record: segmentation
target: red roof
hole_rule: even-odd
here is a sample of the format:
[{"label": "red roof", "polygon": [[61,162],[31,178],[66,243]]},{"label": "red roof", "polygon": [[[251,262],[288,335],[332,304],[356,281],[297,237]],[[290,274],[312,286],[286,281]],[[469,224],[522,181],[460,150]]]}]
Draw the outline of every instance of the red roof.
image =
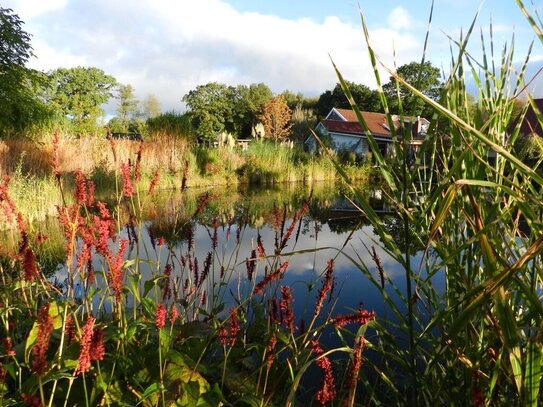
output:
[{"label": "red roof", "polygon": [[[360,125],[354,111],[346,109],[335,109],[348,121],[332,120],[324,120],[323,124],[329,132],[337,132],[355,134],[359,134],[363,133],[362,127]],[[372,112],[361,112],[362,115],[371,133],[378,136],[391,137],[390,131],[385,126],[387,122],[385,114]]]},{"label": "red roof", "polygon": [[[329,132],[336,132],[356,135],[360,135],[364,133],[353,110],[337,108],[334,110],[341,115],[346,121],[325,119],[322,123]],[[383,113],[370,112],[362,111],[361,114],[369,130],[374,136],[387,137],[392,137],[388,126],[387,116]],[[393,118],[396,129],[401,128],[399,117],[394,115]],[[412,122],[420,119],[414,119],[410,117],[404,117],[404,121],[408,122]]]}]

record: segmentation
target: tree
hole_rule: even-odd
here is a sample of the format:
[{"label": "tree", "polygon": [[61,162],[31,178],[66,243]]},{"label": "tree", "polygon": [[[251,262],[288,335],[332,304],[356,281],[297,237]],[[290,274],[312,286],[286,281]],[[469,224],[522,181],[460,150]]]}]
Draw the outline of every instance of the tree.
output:
[{"label": "tree", "polygon": [[113,77],[104,73],[101,69],[93,67],[78,67],[74,68],[60,68],[54,71],[48,72],[49,82],[49,86],[45,96],[48,102],[58,111],[72,121],[74,129],[77,133],[91,132],[96,131],[97,119],[104,115],[101,105],[107,102],[112,96],[112,90],[117,84],[117,80]]},{"label": "tree", "polygon": [[[402,66],[397,69],[396,73],[407,82],[432,99],[437,100],[440,96],[443,84],[440,80],[441,75],[439,69],[432,66],[430,62],[419,63],[415,62],[411,62]],[[424,102],[412,94],[408,89],[403,86],[397,86],[397,80],[391,75],[389,83],[382,86],[391,112],[398,113],[400,109],[399,102],[401,100],[402,109],[405,114],[414,116],[419,115],[426,117],[431,117],[432,111],[429,107],[425,106]]]},{"label": "tree", "polygon": [[138,111],[138,105],[139,103],[134,94],[134,88],[130,85],[124,85],[120,84],[118,87],[118,92],[119,104],[117,108],[117,114],[120,121],[121,127],[123,132],[126,132],[131,121],[135,119],[137,115]]},{"label": "tree", "polygon": [[[368,86],[361,84],[357,84],[353,82],[347,81],[347,84],[350,91],[357,106],[363,111],[381,111],[381,107],[378,94],[376,90],[371,90]],[[328,90],[321,94],[316,104],[317,114],[321,117],[326,116],[332,108],[352,108],[340,85],[338,82],[333,90]]]},{"label": "tree", "polygon": [[146,97],[141,103],[141,113],[144,119],[148,120],[156,117],[161,114],[161,110],[160,103],[156,97],[151,94]]},{"label": "tree", "polygon": [[273,94],[270,88],[263,83],[253,84],[247,85],[238,85],[236,91],[239,97],[237,99],[239,103],[234,107],[234,116],[239,122],[240,135],[244,136],[248,136],[258,121],[258,117],[262,109],[262,106],[272,98]]},{"label": "tree", "polygon": [[22,29],[23,22],[11,9],[0,7],[0,129],[0,134],[5,134],[22,131],[30,126],[47,114],[46,106],[36,97],[35,88],[40,77],[38,73],[24,66],[33,55],[32,48],[30,44],[30,34]]},{"label": "tree", "polygon": [[276,96],[268,101],[263,107],[260,119],[265,129],[265,136],[272,139],[276,142],[287,138],[290,136],[292,127],[291,118],[292,112],[286,103],[285,99],[281,96]]},{"label": "tree", "polygon": [[217,135],[225,131],[232,133],[237,133],[236,122],[234,119],[234,107],[239,100],[239,96],[235,88],[216,82],[212,82],[205,85],[199,85],[195,90],[191,90],[183,99],[190,111],[196,133],[199,139],[208,141],[215,140]]}]

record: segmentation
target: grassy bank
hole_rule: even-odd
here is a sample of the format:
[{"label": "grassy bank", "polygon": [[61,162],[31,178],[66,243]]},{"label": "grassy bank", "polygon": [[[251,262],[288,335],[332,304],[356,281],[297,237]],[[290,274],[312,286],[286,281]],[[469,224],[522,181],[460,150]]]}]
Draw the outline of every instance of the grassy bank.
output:
[{"label": "grassy bank", "polygon": [[[191,145],[179,139],[164,136],[156,139],[143,142],[124,140],[110,140],[99,138],[77,138],[60,137],[54,142],[54,136],[42,138],[41,142],[6,140],[0,141],[0,176],[10,176],[9,190],[13,200],[23,215],[29,219],[43,219],[46,214],[51,214],[60,200],[58,185],[53,166],[57,166],[63,188],[73,192],[75,184],[75,175],[78,171],[93,182],[97,196],[111,196],[119,187],[122,175],[120,169],[122,164],[127,164],[132,172],[138,171],[135,181],[136,190],[147,191],[152,183],[156,189],[172,189],[241,184],[266,185],[288,182],[310,183],[316,181],[333,181],[338,177],[335,168],[327,158],[309,155],[298,148],[289,148],[270,142],[256,141],[245,151],[225,147],[217,148],[208,148]],[[372,170],[368,165],[345,165],[352,178],[363,184],[368,180]],[[54,151],[59,151],[56,158]]]}]

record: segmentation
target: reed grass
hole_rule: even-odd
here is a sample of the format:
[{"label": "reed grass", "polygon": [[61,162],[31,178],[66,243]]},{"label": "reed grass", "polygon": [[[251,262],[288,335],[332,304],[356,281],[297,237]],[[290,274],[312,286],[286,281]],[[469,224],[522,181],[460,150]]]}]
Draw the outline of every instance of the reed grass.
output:
[{"label": "reed grass", "polygon": [[[392,238],[384,223],[354,183],[349,184],[361,210],[370,221],[391,256],[404,267],[403,287],[383,278],[387,273],[377,257],[373,266],[363,262],[360,257],[352,259],[354,265],[369,278],[380,291],[394,317],[376,319],[376,339],[371,346],[378,356],[369,359],[362,380],[364,390],[363,405],[538,405],[542,404],[541,387],[543,369],[541,329],[543,320],[542,291],[541,176],[511,152],[519,133],[520,123],[514,114],[516,101],[525,85],[524,74],[529,55],[520,69],[515,69],[513,47],[505,45],[496,55],[491,26],[489,39],[481,35],[483,56],[479,59],[468,52],[475,20],[464,36],[451,42],[456,49],[440,101],[432,100],[381,63],[373,50],[364,18],[362,22],[383,108],[391,124],[392,120],[381,86],[380,69],[384,69],[397,80],[398,86],[406,88],[435,110],[428,136],[413,162],[408,159],[411,128],[400,128],[393,137],[397,160],[394,164],[381,156],[375,141],[368,131],[368,140],[377,160],[388,198],[398,213],[400,240]],[[338,68],[338,79],[363,128],[367,127]],[[468,73],[475,81],[479,92],[475,106],[471,106],[466,83]],[[541,39],[541,21],[527,17]],[[402,106],[400,99],[400,115],[413,116],[410,106]],[[416,253],[412,248],[414,242],[425,250]],[[434,283],[441,279],[446,283],[444,289]],[[392,293],[402,299],[400,303],[392,300]],[[521,0],[517,4],[529,15]],[[497,157],[495,161],[490,158],[491,151]]]}]

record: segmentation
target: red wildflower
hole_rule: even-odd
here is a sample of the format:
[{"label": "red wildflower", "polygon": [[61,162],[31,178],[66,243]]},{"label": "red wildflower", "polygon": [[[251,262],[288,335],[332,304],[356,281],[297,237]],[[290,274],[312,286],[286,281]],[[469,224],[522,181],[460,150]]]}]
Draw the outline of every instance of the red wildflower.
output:
[{"label": "red wildflower", "polygon": [[103,340],[104,336],[104,330],[96,326],[93,331],[91,350],[91,361],[97,361],[95,360],[102,361],[105,356],[105,348]]},{"label": "red wildflower", "polygon": [[207,205],[211,199],[211,198],[210,194],[206,192],[205,194],[200,196],[198,199],[198,205],[196,210],[193,216],[196,216],[200,214],[204,209]]},{"label": "red wildflower", "polygon": [[37,265],[35,255],[32,249],[28,245],[28,239],[26,233],[22,234],[21,246],[19,250],[19,256],[22,257],[23,262],[24,278],[26,282],[31,282],[38,278],[40,273]]},{"label": "red wildflower", "polygon": [[376,315],[374,311],[368,311],[360,308],[358,312],[354,314],[342,315],[336,317],[332,319],[332,323],[338,327],[342,327],[348,324],[353,323],[357,323],[363,325],[374,319]]},{"label": "red wildflower", "polygon": [[93,181],[89,180],[87,182],[87,204],[88,206],[92,206],[94,205],[95,195],[95,185]]},{"label": "red wildflower", "polygon": [[322,405],[325,405],[330,402],[334,400],[336,395],[335,388],[332,366],[330,361],[327,356],[322,356],[324,353],[318,341],[312,340],[312,351],[317,355],[316,365],[323,370],[324,374],[324,378],[321,384],[321,387],[316,396],[316,400]]},{"label": "red wildflower", "polygon": [[258,233],[257,238],[257,247],[258,257],[261,258],[266,257],[265,251],[260,233]]},{"label": "red wildflower", "polygon": [[66,338],[68,343],[70,343],[74,341],[76,337],[75,325],[73,319],[71,315],[67,315],[65,323],[65,327],[64,329]]},{"label": "red wildflower", "polygon": [[83,328],[80,343],[80,353],[77,365],[75,370],[74,375],[78,375],[80,373],[86,373],[90,369],[92,357],[91,354],[92,342],[93,344],[94,328],[95,319],[93,316],[89,316],[85,325]]},{"label": "red wildflower", "polygon": [[372,246],[372,254],[371,256],[375,263],[376,264],[380,279],[381,287],[383,289],[384,289],[385,279],[385,274],[383,265],[381,260],[379,256],[377,255],[376,250],[374,246]]},{"label": "red wildflower", "polygon": [[158,245],[160,246],[164,246],[166,243],[166,241],[164,237],[160,237],[158,240]]},{"label": "red wildflower", "polygon": [[76,184],[76,190],[75,194],[76,202],[81,205],[86,205],[87,201],[87,187],[86,183],[85,178],[80,168],[78,168],[76,172],[75,178]]},{"label": "red wildflower", "polygon": [[288,328],[292,335],[294,331],[294,315],[292,307],[292,303],[293,301],[291,288],[288,286],[281,286],[281,295],[280,308],[283,322]]},{"label": "red wildflower", "polygon": [[279,268],[275,271],[265,276],[263,280],[262,280],[255,286],[255,290],[254,291],[257,295],[262,293],[265,286],[266,286],[271,282],[280,279],[286,270],[288,266],[288,261],[285,261],[285,262],[281,264]]},{"label": "red wildflower", "polygon": [[49,341],[53,328],[53,321],[49,314],[49,309],[50,305],[46,304],[41,307],[39,311],[37,320],[38,324],[38,330],[36,342],[32,351],[33,356],[32,371],[41,376],[47,370],[47,362],[46,355],[49,345]]},{"label": "red wildflower", "polygon": [[170,314],[170,324],[173,326],[179,315],[179,313],[177,308],[174,303],[171,305]]},{"label": "red wildflower", "polygon": [[121,171],[123,187],[123,196],[129,198],[133,196],[135,192],[131,179],[131,169],[129,165],[129,164],[122,162],[121,165]]},{"label": "red wildflower", "polygon": [[250,257],[246,259],[247,279],[250,281],[252,281],[254,270],[255,272],[256,260],[256,250],[252,249]]},{"label": "red wildflower", "polygon": [[167,314],[167,311],[163,304],[159,304],[157,307],[155,315],[155,323],[157,330],[161,330],[165,325],[166,318]]},{"label": "red wildflower", "polygon": [[317,297],[317,302],[316,300],[314,315],[317,316],[320,312],[325,298],[328,292],[331,291],[333,284],[334,259],[330,259],[327,266],[326,273]]},{"label": "red wildflower", "polygon": [[273,333],[268,342],[268,344],[266,350],[267,354],[266,358],[266,362],[267,370],[269,371],[275,359],[275,353],[274,353],[277,342],[277,339],[275,333]]},{"label": "red wildflower", "polygon": [[5,351],[7,356],[11,357],[16,355],[16,352],[14,351],[12,341],[10,337],[6,337],[2,339],[2,341],[4,345]]},{"label": "red wildflower", "polygon": [[364,337],[359,337],[358,342],[357,340],[356,345],[353,349],[353,354],[352,358],[351,367],[348,373],[347,380],[347,389],[352,392],[355,388],[356,382],[358,378],[359,371],[361,367],[362,363],[362,352],[365,342]]},{"label": "red wildflower", "polygon": [[115,296],[117,302],[120,302],[123,286],[123,282],[124,276],[122,266],[124,253],[128,245],[128,240],[122,239],[120,243],[118,252],[114,259],[111,258],[111,254],[109,254],[109,262],[110,270],[108,274],[111,286],[114,292]]},{"label": "red wildflower", "polygon": [[229,341],[230,346],[234,346],[235,342],[236,342],[237,336],[240,330],[240,326],[239,324],[237,312],[237,308],[233,308],[230,314],[230,330],[229,334],[230,338],[230,343]]},{"label": "red wildflower", "polygon": [[35,395],[28,395],[25,393],[21,393],[21,397],[25,406],[32,407],[43,407],[43,404],[42,404],[39,396]]},{"label": "red wildflower", "polygon": [[159,181],[160,173],[158,167],[154,172],[153,177],[150,184],[148,191],[148,195],[152,195]]},{"label": "red wildflower", "polygon": [[218,336],[219,342],[220,342],[222,346],[226,346],[228,338],[228,332],[224,325],[221,325],[219,329]]}]

